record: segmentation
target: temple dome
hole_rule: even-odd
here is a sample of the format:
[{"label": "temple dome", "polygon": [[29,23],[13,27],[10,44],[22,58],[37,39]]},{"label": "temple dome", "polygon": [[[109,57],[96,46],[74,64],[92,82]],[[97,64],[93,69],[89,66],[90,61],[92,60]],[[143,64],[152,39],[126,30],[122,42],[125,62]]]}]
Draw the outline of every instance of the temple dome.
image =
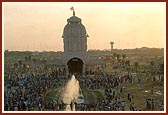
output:
[{"label": "temple dome", "polygon": [[70,17],[68,20],[67,18],[67,22],[72,23],[76,23],[81,22],[81,19],[75,16]]},{"label": "temple dome", "polygon": [[84,26],[81,22],[82,20],[79,18],[75,16],[73,16],[68,19],[67,20],[67,25],[64,27],[63,36],[61,36],[65,39],[72,38],[82,38],[80,37],[84,38],[88,37],[86,31],[86,30]]}]

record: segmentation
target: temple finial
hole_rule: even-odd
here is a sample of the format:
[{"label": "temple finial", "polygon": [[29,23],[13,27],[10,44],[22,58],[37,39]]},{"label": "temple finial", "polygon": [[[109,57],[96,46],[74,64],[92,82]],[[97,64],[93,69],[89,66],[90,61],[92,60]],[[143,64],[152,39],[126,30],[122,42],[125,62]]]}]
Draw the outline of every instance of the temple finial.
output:
[{"label": "temple finial", "polygon": [[73,9],[73,16],[75,16],[75,13],[73,5],[70,9],[72,11]]}]

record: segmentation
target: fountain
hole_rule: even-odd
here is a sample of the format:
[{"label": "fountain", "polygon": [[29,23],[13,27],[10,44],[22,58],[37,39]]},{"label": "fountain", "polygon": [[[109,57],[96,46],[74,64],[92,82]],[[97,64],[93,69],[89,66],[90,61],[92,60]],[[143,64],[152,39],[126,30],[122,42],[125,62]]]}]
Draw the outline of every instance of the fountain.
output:
[{"label": "fountain", "polygon": [[63,89],[62,95],[62,99],[65,104],[66,104],[65,111],[75,111],[75,102],[77,102],[79,93],[79,82],[75,77],[73,74],[70,80],[69,80]]}]

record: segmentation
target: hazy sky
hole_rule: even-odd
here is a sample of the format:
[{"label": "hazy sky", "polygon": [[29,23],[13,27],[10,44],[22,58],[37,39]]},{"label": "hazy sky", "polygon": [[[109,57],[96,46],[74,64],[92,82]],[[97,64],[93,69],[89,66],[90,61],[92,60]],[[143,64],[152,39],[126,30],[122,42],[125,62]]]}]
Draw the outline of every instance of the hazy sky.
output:
[{"label": "hazy sky", "polygon": [[77,17],[81,18],[84,25],[89,36],[88,41],[88,49],[110,49],[110,41],[114,41],[114,48],[118,49],[146,47],[153,47],[162,48],[164,47],[166,20],[166,4],[157,2],[155,3],[122,3],[106,2],[98,3],[100,2],[90,3],[82,3],[68,2],[60,3],[62,2],[30,3],[20,3],[3,3],[3,7],[4,29],[4,49],[14,50],[49,51],[49,50],[56,51],[63,51],[63,42],[62,35],[64,27],[67,23],[67,19],[72,16],[72,11],[70,11],[70,7],[73,6],[75,10]]}]

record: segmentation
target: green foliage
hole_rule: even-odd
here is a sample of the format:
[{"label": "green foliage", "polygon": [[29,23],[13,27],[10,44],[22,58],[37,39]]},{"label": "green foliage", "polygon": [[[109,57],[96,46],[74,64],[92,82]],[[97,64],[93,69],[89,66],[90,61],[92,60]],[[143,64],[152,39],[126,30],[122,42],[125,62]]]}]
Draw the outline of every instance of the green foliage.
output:
[{"label": "green foliage", "polygon": [[56,91],[51,91],[53,92],[48,92],[46,96],[45,97],[45,101],[48,102],[52,100],[58,92]]}]

